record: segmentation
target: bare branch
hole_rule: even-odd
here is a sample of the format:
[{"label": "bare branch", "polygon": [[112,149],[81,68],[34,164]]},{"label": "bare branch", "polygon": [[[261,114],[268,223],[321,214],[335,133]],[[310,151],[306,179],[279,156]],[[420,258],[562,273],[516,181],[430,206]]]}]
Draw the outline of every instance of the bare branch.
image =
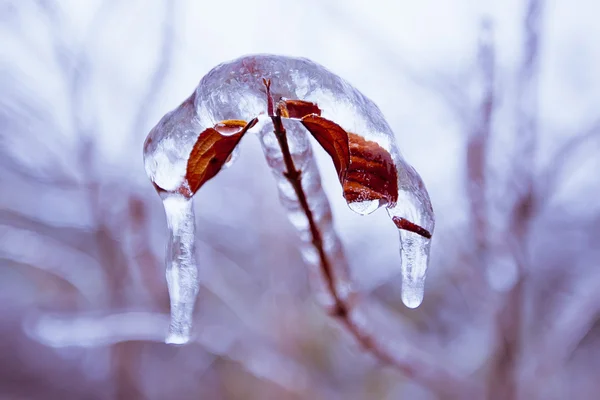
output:
[{"label": "bare branch", "polygon": [[466,169],[467,194],[470,202],[472,230],[475,242],[476,251],[479,255],[478,259],[482,261],[488,242],[488,217],[486,207],[486,174],[488,145],[492,132],[492,120],[495,104],[495,92],[494,88],[495,70],[495,48],[493,36],[493,28],[491,20],[483,19],[481,29],[478,56],[483,89],[482,97],[478,107],[479,109],[467,142]]},{"label": "bare branch", "polygon": [[537,75],[539,66],[540,30],[543,0],[530,0],[527,4],[525,19],[525,41],[523,51],[523,59],[517,76],[516,147],[513,157],[511,175],[518,197],[515,207],[516,211],[514,222],[518,225],[528,220],[518,209],[524,207],[524,203],[531,195],[535,157],[538,135],[538,101],[537,97],[538,87]]}]

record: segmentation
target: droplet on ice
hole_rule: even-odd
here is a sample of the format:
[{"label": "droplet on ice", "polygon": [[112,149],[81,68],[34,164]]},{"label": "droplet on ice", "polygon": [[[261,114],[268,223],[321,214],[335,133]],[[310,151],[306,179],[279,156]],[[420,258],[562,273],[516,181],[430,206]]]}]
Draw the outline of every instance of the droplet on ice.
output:
[{"label": "droplet on ice", "polygon": [[374,200],[368,200],[348,203],[348,207],[354,212],[364,216],[372,213],[378,209],[382,204],[381,200],[378,199]]},{"label": "droplet on ice", "polygon": [[166,343],[183,344],[189,341],[192,323],[194,305],[199,288],[197,267],[195,261],[195,221],[192,200],[181,195],[175,194],[169,194],[162,197],[169,230],[169,241],[167,251],[167,262],[166,275],[171,307],[171,320]]}]

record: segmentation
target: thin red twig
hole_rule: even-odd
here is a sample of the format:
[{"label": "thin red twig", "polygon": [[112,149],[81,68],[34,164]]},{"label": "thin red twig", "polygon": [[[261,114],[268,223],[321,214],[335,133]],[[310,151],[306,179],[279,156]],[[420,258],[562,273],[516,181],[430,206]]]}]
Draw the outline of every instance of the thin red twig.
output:
[{"label": "thin red twig", "polygon": [[[315,221],[305,193],[301,183],[301,171],[296,169],[287,140],[287,133],[283,124],[280,110],[276,109],[275,115],[269,114],[274,126],[274,133],[280,146],[283,156],[286,169],[284,175],[293,188],[304,213],[307,217],[312,238],[312,243],[319,255],[320,264],[329,293],[334,301],[334,305],[329,314],[336,317],[347,330],[365,350],[372,354],[383,363],[393,366],[408,377],[418,379],[428,384],[435,380],[433,370],[429,370],[429,367],[424,367],[427,371],[420,371],[420,365],[397,359],[382,347],[375,339],[352,320],[350,307],[340,296],[336,287],[335,276],[331,263],[323,246],[321,231]],[[446,392],[453,392],[455,380],[452,375],[439,370],[443,374],[440,379],[443,383],[441,391]],[[273,103],[270,92],[270,80],[264,80],[271,111]]]}]

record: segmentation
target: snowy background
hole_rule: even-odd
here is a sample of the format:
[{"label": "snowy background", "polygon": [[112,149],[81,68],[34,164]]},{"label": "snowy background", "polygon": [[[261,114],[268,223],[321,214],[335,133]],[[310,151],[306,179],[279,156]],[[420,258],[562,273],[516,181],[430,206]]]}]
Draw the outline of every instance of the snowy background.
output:
[{"label": "snowy background", "polygon": [[0,0],[0,399],[430,399],[462,397],[447,390],[442,381],[411,379],[362,352],[348,334],[324,314],[310,294],[295,234],[278,203],[276,187],[256,138],[245,138],[237,163],[204,186],[195,199],[202,285],[196,311],[194,343],[181,348],[164,345],[168,306],[163,264],[167,232],[161,203],[144,173],[141,144],[156,121],[188,97],[202,76],[218,63],[251,53],[274,53],[311,58],[346,79],[378,104],[396,133],[402,154],[422,174],[437,214],[433,253],[423,306],[408,311],[400,302],[397,232],[383,211],[362,218],[348,210],[327,154],[315,147],[324,183],[356,282],[365,296],[383,306],[384,313],[368,323],[381,339],[403,348],[420,350],[464,378],[458,385],[473,399],[596,399],[600,390],[600,324],[596,323],[600,305],[600,50],[597,0],[420,1],[276,1],[110,0]]}]

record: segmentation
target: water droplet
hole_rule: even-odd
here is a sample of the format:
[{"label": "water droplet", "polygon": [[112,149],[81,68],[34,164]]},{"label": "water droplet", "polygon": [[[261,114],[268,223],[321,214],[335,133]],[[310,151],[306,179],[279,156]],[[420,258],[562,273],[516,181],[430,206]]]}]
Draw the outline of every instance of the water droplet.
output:
[{"label": "water droplet", "polygon": [[367,215],[372,213],[382,206],[382,202],[379,200],[367,200],[361,201],[356,202],[348,203],[349,208],[356,213],[363,215]]}]

